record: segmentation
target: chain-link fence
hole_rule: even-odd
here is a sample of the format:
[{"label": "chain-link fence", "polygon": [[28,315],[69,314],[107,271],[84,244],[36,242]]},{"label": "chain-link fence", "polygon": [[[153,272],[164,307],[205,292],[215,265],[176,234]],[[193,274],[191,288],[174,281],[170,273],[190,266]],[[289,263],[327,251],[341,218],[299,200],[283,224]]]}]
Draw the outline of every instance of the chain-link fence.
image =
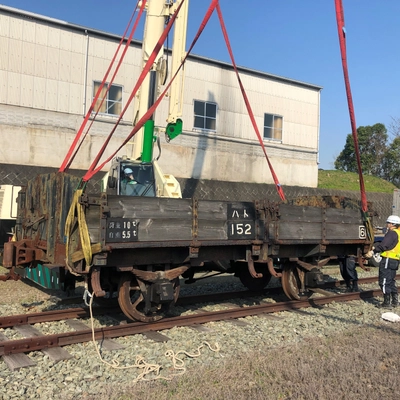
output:
[{"label": "chain-link fence", "polygon": [[[181,186],[183,198],[197,197],[198,199],[236,201],[248,201],[259,200],[267,198],[272,201],[280,201],[275,185],[271,184],[261,184],[242,182],[233,182],[179,178],[178,180]],[[24,186],[31,179],[39,174],[57,172],[57,168],[37,167],[32,167],[24,165],[0,164],[0,184],[11,184],[20,186]],[[392,213],[393,201],[393,194],[387,193],[367,193],[367,200],[371,203],[369,208],[373,213],[373,220],[374,226],[384,226],[387,216]],[[323,195],[347,197],[356,200],[360,200],[360,193],[355,191],[343,191],[331,189],[324,189],[289,186],[283,186],[284,192],[287,199],[304,196],[321,196]],[[97,173],[88,183],[87,187],[88,191],[100,191],[101,183],[104,173]],[[69,173],[79,176],[83,176],[85,172],[81,170],[70,170]]]}]

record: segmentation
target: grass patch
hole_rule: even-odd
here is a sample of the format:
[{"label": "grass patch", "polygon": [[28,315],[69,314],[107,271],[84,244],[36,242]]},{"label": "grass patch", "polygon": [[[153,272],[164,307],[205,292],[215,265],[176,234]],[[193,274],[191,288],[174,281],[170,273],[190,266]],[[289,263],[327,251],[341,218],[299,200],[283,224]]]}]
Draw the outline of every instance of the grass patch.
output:
[{"label": "grass patch", "polygon": [[[325,189],[334,189],[341,190],[358,191],[360,190],[359,181],[359,177],[357,173],[347,172],[335,170],[318,170],[318,188]],[[396,187],[395,185],[380,178],[369,175],[363,175],[365,187],[367,192],[392,193]]]}]

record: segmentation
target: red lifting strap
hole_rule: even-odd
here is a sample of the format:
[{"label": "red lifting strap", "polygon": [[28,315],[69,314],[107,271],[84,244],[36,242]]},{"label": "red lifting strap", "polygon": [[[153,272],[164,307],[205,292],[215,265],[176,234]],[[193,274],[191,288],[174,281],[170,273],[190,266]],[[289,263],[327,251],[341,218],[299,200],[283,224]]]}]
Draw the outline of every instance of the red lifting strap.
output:
[{"label": "red lifting strap", "polygon": [[219,4],[217,6],[217,11],[219,18],[222,31],[224,36],[228,51],[230,55],[231,59],[239,84],[252,124],[264,153],[266,159],[276,186],[277,191],[281,199],[285,202],[285,197],[282,186],[279,182],[268,156],[260,133],[249,101],[243,85],[239,75],[228,36]]},{"label": "red lifting strap", "polygon": [[363,177],[360,156],[356,124],[355,116],[350,85],[347,62],[346,47],[346,36],[342,0],[335,0],[336,16],[342,63],[347,97],[349,111],[353,138],[357,162],[360,186],[362,211],[366,212],[368,208],[366,194]]},{"label": "red lifting strap", "polygon": [[[88,181],[92,176],[103,168],[105,164],[112,160],[112,159],[125,144],[135,135],[154,112],[169,89],[172,83],[177,76],[182,67],[209,20],[219,0],[212,0],[209,9],[208,9],[195,37],[190,47],[177,70],[165,89],[160,95],[154,103],[135,125],[131,132],[125,140],[116,151],[100,165],[96,168],[89,172],[83,177],[83,181]],[[165,31],[169,31],[170,27],[169,25],[173,23],[176,16],[184,0],[183,0],[165,29]],[[151,54],[157,54],[159,50],[158,43],[162,43],[165,39],[164,33]],[[145,65],[144,69],[146,69]]]},{"label": "red lifting strap", "polygon": [[[118,149],[99,166],[97,166],[101,157],[105,150],[120,121],[137,92],[150,69],[166,38],[171,29],[176,18],[185,0],[182,0],[172,17],[170,19],[160,38],[154,48],[139,77],[139,78],[131,94],[114,127],[108,136],[100,151],[87,172],[83,178],[84,182],[88,181],[91,177],[102,169],[106,163],[112,160],[112,159],[117,153],[139,130],[154,112],[169,88],[172,82],[172,80],[157,100],[140,119],[135,125],[132,131]],[[182,61],[181,65],[178,69],[178,72],[182,66],[184,61]],[[173,79],[176,77],[176,73]]]},{"label": "red lifting strap", "polygon": [[[156,101],[140,119],[122,144],[116,149],[114,153],[98,166],[97,165],[101,154],[97,157],[84,177],[82,181],[88,181],[93,175],[101,170],[105,164],[112,160],[112,159],[141,128],[154,112],[169,89],[174,79],[175,79],[209,20],[215,8],[219,9],[219,4],[218,0],[212,0],[203,20],[191,45],[175,74],[165,89],[160,95]],[[128,103],[121,114],[121,118],[126,109],[133,98],[149,70],[154,58],[159,51],[161,45],[164,41],[177,15],[184,0],[183,0],[168,24],[149,58],[128,101]],[[267,160],[277,188],[278,193],[281,199],[285,200],[284,193],[266,153],[261,136],[258,130],[256,122],[238,73],[237,69],[229,43],[226,36],[227,43],[238,79],[250,117],[257,134]],[[115,128],[110,134],[103,148],[103,152],[110,140]],[[226,35],[226,30],[224,27],[225,33]]]},{"label": "red lifting strap", "polygon": [[[65,172],[70,166],[77,153],[79,150],[95,119],[98,114],[97,110],[90,125],[82,139],[77,149],[74,151],[77,145],[88,120],[92,113],[95,105],[101,93],[112,67],[119,52],[135,13],[140,1],[138,0],[138,2],[123,35],[112,60],[100,85],[97,91],[92,103],[87,112],[84,120],[81,125],[67,154],[58,172]],[[118,71],[120,67],[131,42],[146,4],[147,0],[143,0],[139,12],[124,49],[116,68],[107,88],[106,93],[108,93]],[[106,96],[104,95],[98,108],[99,110]]]}]

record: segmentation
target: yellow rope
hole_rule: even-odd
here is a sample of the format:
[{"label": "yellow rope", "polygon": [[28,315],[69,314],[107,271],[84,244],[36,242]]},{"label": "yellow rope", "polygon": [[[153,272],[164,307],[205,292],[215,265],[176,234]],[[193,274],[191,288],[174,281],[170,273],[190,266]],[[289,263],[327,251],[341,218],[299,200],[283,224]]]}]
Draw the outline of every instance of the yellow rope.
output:
[{"label": "yellow rope", "polygon": [[[180,370],[180,373],[172,374],[166,377],[160,375],[161,365],[147,363],[141,355],[137,355],[133,365],[124,366],[120,366],[118,361],[113,358],[112,363],[110,363],[102,358],[97,341],[96,342],[95,335],[94,320],[92,311],[93,295],[91,295],[89,305],[91,321],[92,335],[92,340],[99,358],[104,364],[116,369],[128,369],[137,368],[143,370],[134,380],[134,384],[140,381],[150,381],[160,379],[171,381],[175,376],[183,375],[186,371],[185,363],[182,359],[177,357],[180,354],[184,354],[189,357],[193,358],[201,356],[200,350],[206,345],[212,352],[219,352],[220,348],[218,342],[214,348],[207,342],[203,342],[202,346],[199,346],[195,355],[182,350],[175,353],[171,350],[168,350],[165,354],[166,357],[172,358],[173,364],[175,370]],[[151,378],[147,378],[146,376],[152,373],[156,375]]]},{"label": "yellow rope", "polygon": [[83,209],[83,205],[79,204],[79,199],[84,190],[80,189],[75,191],[71,205],[67,217],[65,226],[66,246],[66,253],[67,265],[71,272],[72,265],[70,265],[69,248],[70,235],[72,234],[72,230],[74,226],[75,222],[77,222],[78,226],[82,249],[86,263],[86,267],[90,268],[92,257],[92,250],[91,246],[89,233]]}]

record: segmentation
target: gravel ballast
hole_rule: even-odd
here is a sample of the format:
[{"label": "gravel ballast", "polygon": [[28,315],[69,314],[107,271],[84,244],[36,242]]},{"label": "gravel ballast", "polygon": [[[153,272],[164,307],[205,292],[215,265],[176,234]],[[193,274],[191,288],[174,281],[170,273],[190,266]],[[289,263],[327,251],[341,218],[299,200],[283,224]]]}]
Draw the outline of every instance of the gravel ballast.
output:
[{"label": "gravel ballast", "polygon": [[[265,347],[271,348],[292,346],[310,338],[333,336],[356,326],[378,326],[384,324],[391,324],[399,331],[400,324],[394,324],[381,319],[382,311],[376,306],[382,299],[369,299],[344,303],[334,303],[318,308],[309,308],[286,312],[241,318],[242,324],[224,321],[205,324],[201,330],[188,327],[175,328],[159,332],[170,339],[166,342],[155,342],[142,335],[112,339],[124,346],[123,350],[107,351],[100,350],[102,361],[93,342],[68,346],[64,348],[72,355],[71,359],[55,363],[41,352],[32,352],[28,355],[37,365],[11,372],[4,360],[0,361],[0,398],[5,399],[78,399],[110,392],[110,386],[120,389],[133,383],[145,372],[145,367],[150,369],[160,367],[159,376],[172,379],[175,374],[187,373],[201,365],[217,366],[224,359]],[[56,306],[53,294],[22,282],[7,281],[1,282],[0,313],[6,315],[37,312],[52,309]],[[212,282],[206,280],[193,286],[181,285],[181,296],[192,292],[229,291],[243,288],[239,280],[232,277],[227,278],[215,277]],[[64,321],[53,324],[37,324],[36,327],[45,334],[67,331],[68,327]],[[207,304],[175,309],[177,313],[193,313],[199,308],[210,310],[223,310],[224,304]],[[94,327],[103,326],[112,322],[105,317],[94,317]],[[18,333],[10,329],[0,329],[1,333],[9,338],[18,338]],[[359,276],[377,275],[377,268],[368,273],[360,271]],[[249,300],[233,300],[229,303],[250,304]],[[333,278],[339,278],[335,269],[331,269],[328,274]],[[147,379],[151,379],[158,375],[156,371],[143,376]],[[90,328],[92,322],[88,318],[85,322]],[[263,301],[276,301],[266,296]],[[365,289],[376,288],[378,284],[374,284]],[[270,285],[277,284],[271,280]]]}]

